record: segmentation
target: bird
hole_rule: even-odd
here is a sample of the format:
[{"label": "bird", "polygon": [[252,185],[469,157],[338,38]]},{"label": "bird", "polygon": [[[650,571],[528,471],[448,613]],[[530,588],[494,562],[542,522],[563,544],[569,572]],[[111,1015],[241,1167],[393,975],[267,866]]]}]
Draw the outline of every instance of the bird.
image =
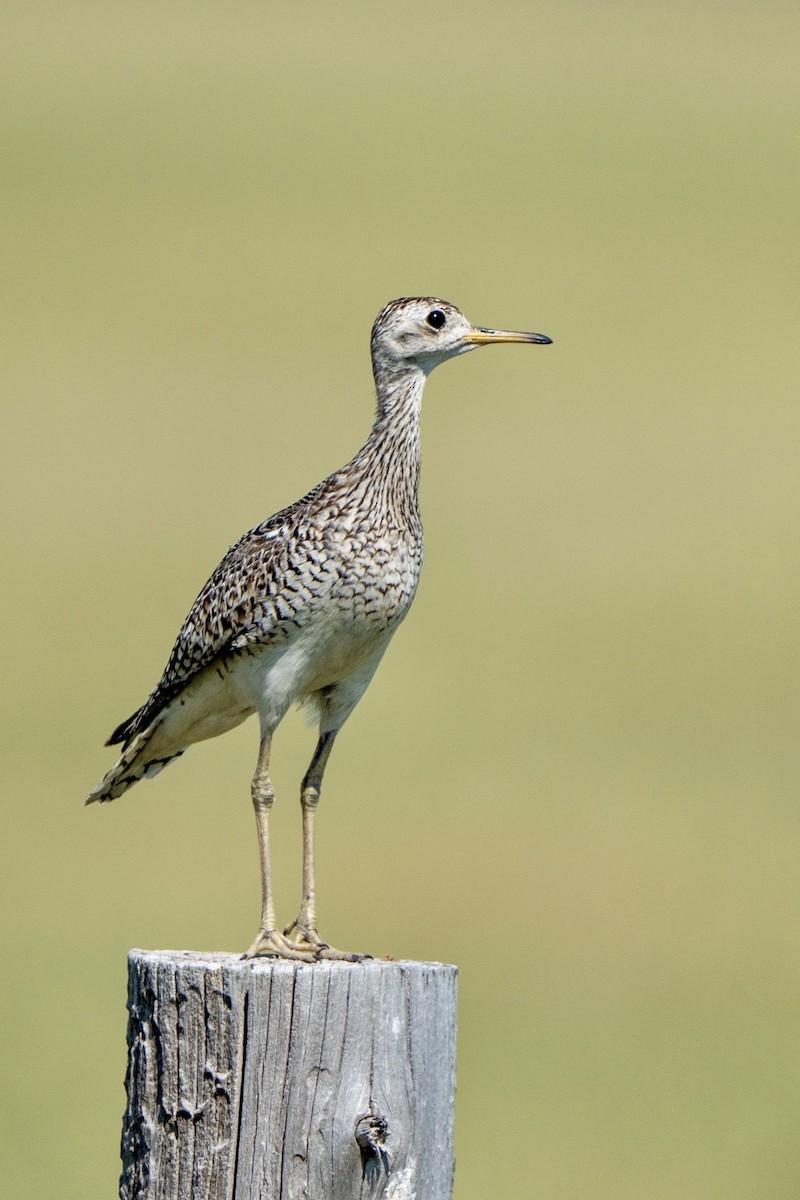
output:
[{"label": "bird", "polygon": [[[89,795],[86,804],[115,800],[141,779],[154,776],[193,744],[223,734],[257,713],[261,738],[251,792],[257,827],[261,878],[261,915],[258,930],[243,959],[265,955],[311,962],[327,959],[358,961],[367,956],[338,950],[319,934],[315,882],[315,820],[325,769],[337,735],[368,686],[388,646],[415,598],[422,560],[423,532],[419,506],[421,396],[429,373],[440,363],[482,346],[506,343],[551,344],[547,335],[474,326],[455,305],[434,297],[401,297],[383,306],[371,331],[371,353],[377,403],[374,422],[366,441],[349,461],[298,500],[250,530],[230,547],[194,602],[177,637],[160,680],[142,706],[114,729],[106,745],[122,745],[119,759]],[[270,815],[276,795],[268,774],[273,736],[285,713],[295,702],[310,706],[318,721],[318,741],[301,786],[302,840],[302,897],[297,917],[281,930],[276,919],[270,853]]]}]

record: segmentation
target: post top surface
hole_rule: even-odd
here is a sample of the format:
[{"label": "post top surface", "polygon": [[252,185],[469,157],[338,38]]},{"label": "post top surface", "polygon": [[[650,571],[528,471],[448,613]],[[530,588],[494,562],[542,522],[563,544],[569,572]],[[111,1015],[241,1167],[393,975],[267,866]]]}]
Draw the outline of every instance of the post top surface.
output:
[{"label": "post top surface", "polygon": [[391,971],[400,969],[406,972],[417,970],[450,973],[457,973],[457,967],[452,964],[437,962],[423,962],[414,960],[368,959],[355,963],[344,961],[324,960],[314,963],[309,963],[266,956],[253,959],[243,959],[241,955],[223,951],[151,950],[133,948],[128,953],[129,960],[168,964],[176,967],[192,965],[212,969],[224,967],[228,970],[247,972],[295,971],[299,969],[318,971]]}]

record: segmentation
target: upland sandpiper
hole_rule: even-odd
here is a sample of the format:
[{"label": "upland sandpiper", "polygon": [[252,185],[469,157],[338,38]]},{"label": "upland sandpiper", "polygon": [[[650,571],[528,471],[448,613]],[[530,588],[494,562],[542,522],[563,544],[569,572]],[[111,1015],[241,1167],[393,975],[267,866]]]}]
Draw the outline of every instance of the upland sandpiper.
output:
[{"label": "upland sandpiper", "polygon": [[[377,397],[377,416],[367,441],[351,460],[296,502],[245,534],[228,551],[194,603],[179,634],[159,683],[141,708],[114,730],[107,744],[123,744],[120,758],[86,802],[114,800],[140,779],[154,775],[193,744],[228,731],[256,712],[260,722],[260,750],[251,789],[257,824],[261,868],[262,912],[258,933],[245,956],[268,954],[310,961],[322,958],[359,959],[331,947],[318,934],[314,874],[314,822],[324,772],[336,735],[366,689],[392,637],[414,600],[422,558],[422,527],[418,504],[421,399],[427,376],[441,362],[480,346],[509,342],[549,344],[546,335],[474,327],[453,304],[429,297],[396,299],[383,308],[372,327],[371,350]],[[276,920],[271,882],[269,820],[275,794],[268,773],[273,733],[293,702],[314,704],[319,714],[319,737],[301,788],[303,835],[302,900],[297,918],[281,932]]]}]

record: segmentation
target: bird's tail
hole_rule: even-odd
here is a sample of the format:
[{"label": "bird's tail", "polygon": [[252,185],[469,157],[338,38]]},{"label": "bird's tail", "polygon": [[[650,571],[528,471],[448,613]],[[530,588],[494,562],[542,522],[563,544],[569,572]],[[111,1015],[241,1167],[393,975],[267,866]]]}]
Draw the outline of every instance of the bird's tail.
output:
[{"label": "bird's tail", "polygon": [[[117,798],[140,779],[153,777],[165,766],[184,752],[184,747],[165,754],[163,750],[163,739],[157,737],[161,721],[159,717],[129,741],[117,762],[98,785],[90,793],[85,804],[110,801]],[[157,745],[162,740],[162,749]]]}]

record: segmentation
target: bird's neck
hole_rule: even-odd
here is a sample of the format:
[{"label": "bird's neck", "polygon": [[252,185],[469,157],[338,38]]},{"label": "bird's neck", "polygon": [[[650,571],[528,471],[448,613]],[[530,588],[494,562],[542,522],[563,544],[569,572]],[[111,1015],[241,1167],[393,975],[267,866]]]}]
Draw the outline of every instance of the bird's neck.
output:
[{"label": "bird's neck", "polygon": [[418,495],[420,468],[420,422],[421,402],[426,376],[420,369],[416,368],[389,376],[376,372],[377,408],[375,421],[367,441],[357,457],[360,468],[369,479],[373,492],[373,502],[407,526],[419,522]]}]

